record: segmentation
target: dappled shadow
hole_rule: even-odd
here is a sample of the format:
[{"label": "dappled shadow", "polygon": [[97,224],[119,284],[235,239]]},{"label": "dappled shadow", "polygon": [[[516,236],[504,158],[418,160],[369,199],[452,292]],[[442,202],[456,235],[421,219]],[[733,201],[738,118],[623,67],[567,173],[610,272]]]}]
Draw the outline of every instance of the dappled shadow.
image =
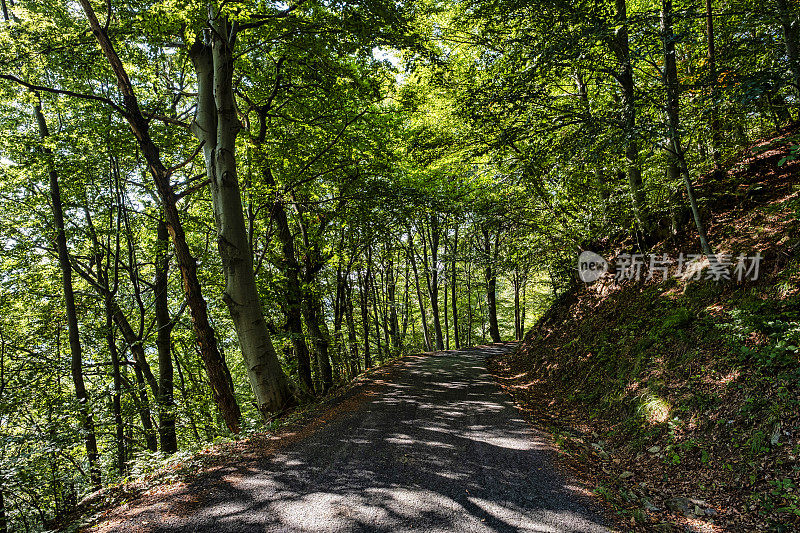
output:
[{"label": "dappled shadow", "polygon": [[173,500],[155,508],[144,508],[123,526],[127,530],[137,526],[150,531],[444,531],[604,531],[602,519],[587,500],[571,487],[553,466],[553,451],[544,437],[530,428],[485,370],[484,358],[509,350],[509,345],[495,345],[471,350],[442,352],[407,362],[395,381],[383,383],[381,393],[355,411],[328,422],[311,436],[286,447],[271,456],[223,468],[198,479]]}]

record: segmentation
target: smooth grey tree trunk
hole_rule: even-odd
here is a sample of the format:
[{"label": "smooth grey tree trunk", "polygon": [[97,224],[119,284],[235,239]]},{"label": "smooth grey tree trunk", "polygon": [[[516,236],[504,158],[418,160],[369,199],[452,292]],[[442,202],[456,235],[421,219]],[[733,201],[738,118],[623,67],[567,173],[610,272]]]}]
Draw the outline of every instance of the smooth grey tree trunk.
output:
[{"label": "smooth grey tree trunk", "polygon": [[246,229],[236,165],[235,142],[241,126],[237,117],[232,84],[235,29],[224,17],[218,17],[212,30],[206,29],[203,40],[198,39],[189,51],[197,74],[198,92],[198,104],[192,131],[202,143],[210,186],[218,244],[226,284],[223,298],[234,324],[257,408],[264,417],[284,409],[294,400],[290,385],[284,373],[270,337],[264,317],[254,273],[252,252]]}]

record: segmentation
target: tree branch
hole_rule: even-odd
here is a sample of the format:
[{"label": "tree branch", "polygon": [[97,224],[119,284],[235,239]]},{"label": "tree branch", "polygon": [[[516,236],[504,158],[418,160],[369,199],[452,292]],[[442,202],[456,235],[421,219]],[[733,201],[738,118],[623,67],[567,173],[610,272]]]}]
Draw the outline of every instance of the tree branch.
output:
[{"label": "tree branch", "polygon": [[86,100],[97,101],[108,105],[123,116],[126,115],[125,111],[111,100],[105,97],[93,95],[89,95],[72,91],[59,89],[32,84],[12,75],[0,74],[0,79],[8,80],[23,86],[31,90],[45,92],[53,94],[64,95]]}]

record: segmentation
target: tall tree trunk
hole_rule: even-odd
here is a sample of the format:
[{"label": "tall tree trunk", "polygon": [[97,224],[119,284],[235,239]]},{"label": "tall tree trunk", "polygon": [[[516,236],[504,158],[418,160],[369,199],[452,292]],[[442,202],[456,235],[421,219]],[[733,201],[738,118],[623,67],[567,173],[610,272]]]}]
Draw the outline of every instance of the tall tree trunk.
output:
[{"label": "tall tree trunk", "polygon": [[258,411],[266,418],[272,413],[282,410],[293,401],[293,395],[273,345],[264,317],[254,273],[252,252],[246,228],[235,157],[235,141],[241,126],[238,120],[232,85],[235,30],[224,17],[220,15],[212,28],[205,31],[204,39],[197,39],[190,51],[198,82],[198,103],[192,131],[203,144],[207,175],[209,179],[219,252],[226,281],[223,299],[232,318]]},{"label": "tall tree trunk", "polygon": [[512,275],[512,279],[514,291],[514,299],[515,339],[519,340],[521,337],[521,332],[522,326],[521,321],[520,292],[521,278],[518,270],[516,268]]},{"label": "tall tree trunk", "polygon": [[[466,275],[467,303],[467,319],[466,342],[466,346],[473,346],[473,321],[472,298],[472,291],[471,280],[472,268],[471,270],[472,263],[467,260],[466,265],[467,270]],[[469,249],[472,249],[472,243],[470,243]]]},{"label": "tall tree trunk", "polygon": [[712,158],[716,169],[720,166],[721,149],[719,110],[717,100],[717,88],[718,76],[716,64],[716,50],[713,13],[713,0],[705,0],[706,21],[707,52],[709,75],[711,106],[711,117],[710,126],[711,132]]},{"label": "tall tree trunk", "polygon": [[617,29],[612,39],[612,49],[619,65],[619,70],[615,76],[622,90],[622,125],[625,138],[625,150],[626,170],[632,201],[633,208],[638,226],[646,234],[649,230],[649,217],[643,187],[639,154],[639,147],[636,137],[636,112],[635,91],[632,62],[631,63],[626,0],[615,0]]},{"label": "tall tree trunk", "polygon": [[385,352],[388,358],[390,356],[391,348],[390,322],[389,315],[388,300],[387,295],[388,291],[387,286],[387,276],[382,270],[381,275],[381,282],[380,287],[376,285],[374,290],[378,304],[378,308],[380,312],[382,331],[383,331],[384,339]]},{"label": "tall tree trunk", "polygon": [[359,374],[361,370],[360,360],[358,350],[358,342],[354,318],[352,288],[349,271],[345,279],[345,290],[346,294],[345,313],[346,321],[347,325],[348,341],[350,352],[351,365],[353,369],[353,374]]},{"label": "tall tree trunk", "polygon": [[[116,253],[112,254],[109,246],[105,262],[89,209],[85,207],[86,220],[93,246],[92,248],[93,262],[96,266],[96,281],[99,287],[105,288],[101,292],[103,300],[106,321],[104,330],[112,368],[113,391],[111,396],[112,404],[112,413],[114,420],[117,469],[120,475],[124,475],[127,469],[126,452],[124,426],[121,409],[122,381],[121,366],[113,326],[114,304],[114,294],[116,290],[116,282],[118,270],[119,252],[119,246],[116,247]],[[115,281],[114,291],[109,287],[112,276]],[[112,257],[114,257],[113,274],[110,272]],[[109,230],[116,230],[112,221]],[[119,202],[119,195],[115,195],[115,200]],[[117,245],[120,237],[117,235]],[[113,210],[113,203],[109,209]]]},{"label": "tall tree trunk", "polygon": [[151,416],[151,409],[147,389],[147,385],[140,364],[134,364],[135,382],[135,387],[133,392],[136,396],[137,406],[142,424],[147,449],[154,452],[158,450],[157,434]]},{"label": "tall tree trunk", "polygon": [[[189,405],[189,401],[186,389],[186,381],[181,367],[178,352],[173,345],[172,353],[173,357],[174,367],[177,371],[179,388],[184,405]],[[197,424],[195,418],[194,413],[192,409],[187,409],[186,412],[192,432],[196,442],[202,441],[197,428]]]},{"label": "tall tree trunk", "polygon": [[305,292],[302,303],[303,313],[310,334],[312,338],[317,355],[322,386],[322,394],[327,393],[333,385],[332,370],[329,351],[330,345],[330,334],[327,326],[324,321],[324,314],[320,297],[316,292],[317,288],[313,283],[307,282],[307,289]]},{"label": "tall tree trunk", "polygon": [[[342,258],[341,254],[337,265],[336,280],[336,289],[334,301],[334,342],[337,355],[339,362],[344,368],[344,372],[348,378],[354,375],[347,360],[343,353],[344,339],[343,340],[342,326],[344,321],[345,305],[345,286],[344,286]],[[342,248],[340,243],[340,250]]]},{"label": "tall tree trunk", "polygon": [[422,290],[421,289],[419,276],[415,256],[412,237],[409,231],[408,249],[409,257],[414,275],[416,290],[420,312],[425,348],[426,351],[432,351],[432,347],[429,334]]},{"label": "tall tree trunk", "polygon": [[378,308],[378,295],[377,284],[375,281],[374,269],[369,285],[372,296],[372,304],[374,320],[376,347],[376,359],[379,363],[383,362],[384,358],[382,354],[381,331],[381,321]]},{"label": "tall tree trunk", "polygon": [[193,328],[208,377],[214,400],[228,427],[232,432],[239,432],[240,410],[234,394],[228,368],[220,354],[214,331],[208,320],[207,307],[197,275],[197,263],[189,248],[177,205],[178,199],[170,182],[171,171],[166,168],[161,160],[159,150],[149,134],[149,123],[142,113],[135,93],[126,70],[109,39],[105,29],[100,23],[89,0],[79,0],[92,30],[116,78],[118,87],[123,97],[124,115],[130,126],[145,159],[162,203],[169,232],[172,238],[177,262],[180,267],[186,299],[192,318]]},{"label": "tall tree trunk", "polygon": [[[497,278],[493,263],[496,254],[493,250],[492,244],[488,230],[483,230],[485,245],[485,256],[486,260],[485,271],[485,279],[487,286],[486,292],[487,296],[487,310],[489,322],[489,331],[492,341],[496,343],[501,341],[501,337],[499,331],[496,303],[496,290]],[[495,251],[497,246],[495,242]]]},{"label": "tall tree trunk", "polygon": [[527,285],[528,277],[526,273],[524,284],[522,286],[522,299],[521,310],[520,327],[522,335],[521,335],[520,339],[524,338],[525,334],[525,323],[527,303],[526,294]]},{"label": "tall tree trunk", "polygon": [[171,333],[173,326],[169,313],[168,302],[169,235],[166,223],[160,218],[157,227],[157,241],[155,263],[155,277],[154,286],[157,333],[156,341],[159,371],[157,396],[159,423],[159,438],[161,451],[167,454],[174,454],[177,450],[177,440],[175,424],[176,420],[174,397],[174,372],[171,351]]},{"label": "tall tree trunk", "polygon": [[106,315],[105,332],[112,368],[113,389],[112,396],[112,412],[114,420],[115,432],[116,459],[118,471],[120,475],[124,475],[127,469],[126,460],[126,453],[124,429],[121,406],[122,382],[119,356],[115,340],[113,325],[113,314],[110,303],[110,294],[105,299],[104,306]]},{"label": "tall tree trunk", "polygon": [[440,238],[438,217],[435,213],[430,216],[430,232],[428,242],[430,245],[430,264],[428,257],[425,234],[426,230],[424,223],[421,228],[423,237],[423,254],[422,254],[425,278],[431,302],[431,310],[433,321],[436,346],[436,350],[444,350],[444,345],[440,317],[439,300],[438,251]]},{"label": "tall tree trunk", "polygon": [[458,310],[456,286],[457,286],[457,261],[459,242],[458,238],[459,232],[459,224],[456,224],[454,231],[452,263],[451,303],[452,307],[453,325],[454,341],[455,349],[461,349],[458,324]]},{"label": "tall tree trunk", "polygon": [[370,275],[369,265],[364,276],[359,272],[360,298],[364,348],[364,367],[366,371],[372,367],[372,363],[370,355],[369,332],[369,306],[368,308],[369,292],[368,286]]},{"label": "tall tree trunk", "polygon": [[671,154],[680,169],[685,184],[702,250],[705,255],[710,256],[712,251],[707,241],[705,230],[700,215],[691,178],[689,173],[683,148],[681,144],[679,114],[679,100],[680,90],[678,82],[675,48],[675,38],[673,30],[673,21],[672,0],[662,0],[661,27],[665,61],[664,74],[664,80],[667,96],[667,103],[666,107],[671,140]]},{"label": "tall tree trunk", "polygon": [[389,327],[392,344],[392,348],[395,354],[399,354],[401,347],[399,322],[397,308],[397,292],[396,279],[393,261],[389,261],[387,276],[387,297],[389,309]]},{"label": "tall tree trunk", "polygon": [[[89,465],[90,483],[95,490],[100,490],[101,480],[98,462],[99,457],[93,417],[90,408],[90,397],[85,385],[83,372],[82,351],[72,278],[72,271],[65,233],[63,206],[58,175],[53,165],[52,161],[48,161],[49,169],[49,184],[51,200],[51,207],[54,221],[55,237],[58,259],[62,275],[62,288],[65,304],[71,359],[71,372],[76,396],[79,406],[79,418],[83,427],[85,447]],[[50,136],[45,118],[41,110],[41,106],[38,102],[34,107],[34,111],[38,125],[40,136],[43,140]],[[53,155],[49,148],[43,148],[43,152],[48,159]]]},{"label": "tall tree trunk", "polygon": [[[443,260],[443,277],[444,281],[443,292],[444,324],[445,349],[450,351],[450,337],[449,318],[448,295],[448,288],[449,282],[447,274],[448,269],[447,266],[448,264],[446,260]],[[445,253],[447,249],[445,246]]]},{"label": "tall tree trunk", "polygon": [[125,452],[125,425],[122,419],[122,375],[120,371],[119,355],[114,337],[114,323],[109,310],[109,305],[106,303],[105,307],[106,311],[106,342],[108,345],[108,352],[111,357],[111,372],[114,390],[111,394],[111,410],[114,417],[114,443],[117,449],[117,470],[122,477],[127,469],[127,464]]},{"label": "tall tree trunk", "polygon": [[403,308],[403,319],[400,334],[400,347],[403,347],[407,334],[410,315],[410,267],[406,258],[405,265]]},{"label": "tall tree trunk", "polygon": [[[298,364],[301,386],[308,394],[314,395],[314,388],[312,376],[310,351],[306,342],[302,324],[302,292],[300,278],[300,268],[297,258],[293,236],[284,204],[277,196],[270,211],[270,215],[277,228],[277,235],[281,244],[283,264],[281,266],[286,278],[285,313],[291,341]],[[276,187],[276,182],[270,169],[265,166],[263,171],[264,181],[270,187]]]}]

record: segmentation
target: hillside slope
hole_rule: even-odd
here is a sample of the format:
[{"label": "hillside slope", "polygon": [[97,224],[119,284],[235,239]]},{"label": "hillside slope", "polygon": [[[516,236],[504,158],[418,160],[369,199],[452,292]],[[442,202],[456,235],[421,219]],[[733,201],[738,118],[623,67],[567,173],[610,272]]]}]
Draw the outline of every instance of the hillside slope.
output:
[{"label": "hillside slope", "polygon": [[[709,280],[708,260],[678,273],[678,264],[671,265],[668,277],[656,274],[652,280],[616,280],[614,266],[633,248],[618,245],[595,251],[611,259],[611,271],[592,284],[582,284],[558,298],[513,354],[496,358],[489,363],[496,376],[535,421],[555,432],[566,458],[596,484],[596,491],[612,503],[627,528],[645,531],[739,531],[800,529],[800,392],[800,324],[800,245],[798,161],[782,161],[797,135],[796,127],[755,145],[727,170],[703,177],[697,191],[705,199],[710,238],[716,253],[730,254],[732,280]],[[651,252],[676,257],[698,252],[697,236],[688,227],[684,233],[654,247]],[[761,255],[758,280],[751,273],[738,280],[735,268],[739,254],[750,256]]]}]

